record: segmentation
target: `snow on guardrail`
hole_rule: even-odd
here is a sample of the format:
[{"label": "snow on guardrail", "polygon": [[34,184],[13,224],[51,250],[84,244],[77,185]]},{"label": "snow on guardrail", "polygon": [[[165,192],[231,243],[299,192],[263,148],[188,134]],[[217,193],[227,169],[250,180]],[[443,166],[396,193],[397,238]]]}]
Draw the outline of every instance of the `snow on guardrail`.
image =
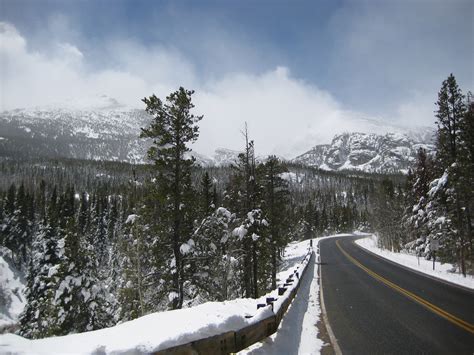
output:
[{"label": "snow on guardrail", "polygon": [[58,352],[81,354],[104,353],[153,353],[172,354],[172,349],[178,346],[186,353],[227,353],[242,349],[276,331],[285,312],[295,295],[312,254],[308,248],[309,240],[297,243],[292,243],[286,248],[283,263],[284,271],[279,273],[280,286],[286,289],[282,294],[278,294],[279,288],[257,299],[238,299],[221,302],[209,302],[189,308],[164,312],[153,313],[112,327],[88,332],[48,338],[32,340],[13,334],[0,334],[0,351],[15,354],[49,354]]},{"label": "snow on guardrail", "polygon": [[296,295],[300,284],[300,280],[304,277],[308,265],[314,258],[313,248],[309,247],[307,253],[297,266],[293,270],[278,288],[265,296],[266,303],[256,303],[257,311],[256,315],[249,318],[257,317],[254,323],[245,327],[232,331],[226,332],[173,347],[161,350],[155,353],[156,355],[175,354],[227,354],[240,351],[267,337],[276,332],[289,306]]}]

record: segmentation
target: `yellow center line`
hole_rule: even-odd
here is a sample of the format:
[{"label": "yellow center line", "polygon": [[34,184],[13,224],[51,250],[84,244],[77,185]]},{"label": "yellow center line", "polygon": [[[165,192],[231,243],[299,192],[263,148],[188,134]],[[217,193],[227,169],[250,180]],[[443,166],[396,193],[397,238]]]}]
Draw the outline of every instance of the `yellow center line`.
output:
[{"label": "yellow center line", "polygon": [[377,280],[404,295],[410,299],[420,304],[436,314],[444,318],[454,324],[464,329],[473,334],[474,334],[474,325],[455,316],[436,306],[413,293],[393,283],[374,272],[366,267],[346,252],[341,246],[338,239],[336,242],[337,246],[344,255],[354,264],[363,270],[371,276]]}]

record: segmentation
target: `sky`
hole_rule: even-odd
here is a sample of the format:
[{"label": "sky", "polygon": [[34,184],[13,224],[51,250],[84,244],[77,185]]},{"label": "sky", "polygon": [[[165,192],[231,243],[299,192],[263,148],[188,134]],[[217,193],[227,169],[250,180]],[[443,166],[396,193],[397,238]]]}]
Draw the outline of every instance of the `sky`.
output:
[{"label": "sky", "polygon": [[61,0],[0,0],[0,110],[65,104],[86,106],[102,95],[112,97],[126,106],[144,108],[141,98],[155,94],[162,98],[180,86],[194,90],[195,113],[205,115],[200,124],[200,138],[194,146],[195,151],[210,155],[217,146],[240,150],[243,144],[241,132],[246,121],[258,154],[272,154],[293,157],[317,144],[328,143],[336,132],[374,130],[374,121],[389,126],[433,126],[437,93],[444,79],[453,72],[464,92],[474,89],[474,2],[470,0],[375,0],[241,1]]}]

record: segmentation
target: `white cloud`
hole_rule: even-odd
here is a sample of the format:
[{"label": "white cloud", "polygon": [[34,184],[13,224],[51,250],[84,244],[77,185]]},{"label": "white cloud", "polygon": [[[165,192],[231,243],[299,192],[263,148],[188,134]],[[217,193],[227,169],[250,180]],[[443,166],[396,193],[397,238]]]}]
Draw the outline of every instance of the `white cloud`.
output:
[{"label": "white cloud", "polygon": [[[66,102],[84,102],[84,98],[105,94],[129,106],[143,108],[140,99],[153,93],[162,98],[180,86],[195,89],[196,112],[205,116],[200,125],[200,137],[194,148],[199,152],[210,155],[217,146],[240,150],[243,144],[241,133],[244,122],[248,122],[251,137],[255,142],[258,154],[278,154],[290,158],[307,150],[316,144],[329,142],[334,134],[344,131],[374,131],[374,126],[359,118],[363,115],[344,110],[333,96],[315,86],[293,77],[286,67],[271,68],[259,74],[253,74],[246,72],[228,73],[214,79],[198,79],[197,71],[192,62],[176,49],[160,46],[144,46],[129,40],[106,43],[105,49],[109,56],[114,59],[109,68],[104,70],[91,70],[87,64],[88,57],[75,45],[68,42],[47,43],[44,48],[56,48],[45,53],[29,49],[26,39],[11,25],[0,22],[0,31],[2,80],[0,109],[49,105]],[[418,107],[409,104],[400,107],[400,115],[406,115]]]}]

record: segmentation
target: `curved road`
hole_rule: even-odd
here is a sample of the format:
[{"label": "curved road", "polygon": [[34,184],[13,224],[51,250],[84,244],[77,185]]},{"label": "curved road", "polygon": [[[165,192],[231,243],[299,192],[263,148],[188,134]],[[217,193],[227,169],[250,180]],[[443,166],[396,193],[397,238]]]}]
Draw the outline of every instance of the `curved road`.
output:
[{"label": "curved road", "polygon": [[329,238],[320,242],[321,268],[321,278],[324,301],[329,322],[338,344],[343,354],[474,354],[474,292],[429,278],[387,261],[368,252],[353,243],[358,237]]}]

